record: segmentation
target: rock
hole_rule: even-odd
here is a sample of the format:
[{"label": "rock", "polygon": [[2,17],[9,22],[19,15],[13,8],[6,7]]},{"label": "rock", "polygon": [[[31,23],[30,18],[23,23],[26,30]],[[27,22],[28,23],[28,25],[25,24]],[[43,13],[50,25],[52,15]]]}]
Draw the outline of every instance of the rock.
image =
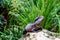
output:
[{"label": "rock", "polygon": [[[60,40],[57,36],[56,38],[54,34],[56,33],[52,32],[51,32],[47,30],[43,29],[44,30],[32,33],[27,33],[27,35],[23,35],[23,37],[18,40]],[[51,34],[52,34],[52,35],[51,36]],[[60,37],[60,36],[59,35],[59,37]]]},{"label": "rock", "polygon": [[55,40],[60,40],[60,38],[55,38]]}]

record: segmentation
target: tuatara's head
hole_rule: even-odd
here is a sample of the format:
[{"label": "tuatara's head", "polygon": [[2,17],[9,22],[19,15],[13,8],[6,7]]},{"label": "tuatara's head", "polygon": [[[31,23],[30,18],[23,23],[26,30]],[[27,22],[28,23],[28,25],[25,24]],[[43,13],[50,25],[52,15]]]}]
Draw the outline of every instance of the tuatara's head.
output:
[{"label": "tuatara's head", "polygon": [[45,17],[41,16],[37,18],[36,17],[34,24],[34,25],[37,29],[41,27],[42,23],[42,22],[44,18]]},{"label": "tuatara's head", "polygon": [[43,16],[39,16],[41,17],[37,17],[35,20],[35,23],[41,23],[43,21],[44,17]]}]

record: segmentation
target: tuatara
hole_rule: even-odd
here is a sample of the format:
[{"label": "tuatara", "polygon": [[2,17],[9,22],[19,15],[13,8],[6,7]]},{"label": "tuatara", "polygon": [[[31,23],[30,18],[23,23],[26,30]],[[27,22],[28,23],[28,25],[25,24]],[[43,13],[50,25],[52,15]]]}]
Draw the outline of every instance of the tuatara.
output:
[{"label": "tuatara", "polygon": [[41,29],[41,25],[44,18],[43,16],[38,16],[40,17],[37,17],[33,23],[31,23],[27,24],[27,25],[23,31],[23,35],[27,33],[28,32],[33,32],[37,31]]}]

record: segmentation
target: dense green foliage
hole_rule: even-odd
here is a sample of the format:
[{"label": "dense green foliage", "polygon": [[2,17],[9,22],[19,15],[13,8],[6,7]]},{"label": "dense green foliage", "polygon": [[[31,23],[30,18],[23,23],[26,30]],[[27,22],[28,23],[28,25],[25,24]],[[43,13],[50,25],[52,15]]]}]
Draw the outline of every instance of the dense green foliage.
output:
[{"label": "dense green foliage", "polygon": [[[60,0],[36,0],[36,4],[34,4],[35,3],[35,1],[31,0],[28,1],[28,0],[2,0],[0,1],[0,10],[2,11],[0,13],[2,15],[5,17],[4,19],[6,19],[7,20],[7,25],[2,26],[5,28],[1,30],[4,30],[3,32],[0,32],[0,40],[18,40],[22,36],[22,32],[24,28],[28,23],[33,22],[36,17],[41,16],[41,15],[44,16],[44,20],[42,24],[42,27],[51,31],[56,31],[56,32],[60,32],[60,13],[58,11],[60,10]],[[1,19],[0,19],[0,25],[3,25],[1,24]],[[7,18],[6,18],[6,16],[4,16],[4,15],[7,15]],[[59,14],[56,13],[58,12]],[[5,14],[3,15],[3,14]],[[5,10],[5,11],[4,11]],[[0,17],[1,18],[1,17]],[[8,18],[8,19],[7,19]],[[5,26],[5,27],[4,26]],[[1,27],[0,27],[1,28]],[[6,28],[7,27],[7,28]]]}]

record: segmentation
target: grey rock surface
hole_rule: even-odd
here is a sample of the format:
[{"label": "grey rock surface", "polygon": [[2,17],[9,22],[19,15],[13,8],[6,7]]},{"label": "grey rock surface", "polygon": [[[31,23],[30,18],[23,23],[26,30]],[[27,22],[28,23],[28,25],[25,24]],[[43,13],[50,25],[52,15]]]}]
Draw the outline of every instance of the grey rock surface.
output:
[{"label": "grey rock surface", "polygon": [[[26,33],[28,34],[21,36],[23,37],[18,40],[60,40],[60,36],[57,34],[53,32],[51,32],[47,30],[43,29],[44,30],[32,33]],[[57,37],[57,35],[58,35],[58,36]]]}]

